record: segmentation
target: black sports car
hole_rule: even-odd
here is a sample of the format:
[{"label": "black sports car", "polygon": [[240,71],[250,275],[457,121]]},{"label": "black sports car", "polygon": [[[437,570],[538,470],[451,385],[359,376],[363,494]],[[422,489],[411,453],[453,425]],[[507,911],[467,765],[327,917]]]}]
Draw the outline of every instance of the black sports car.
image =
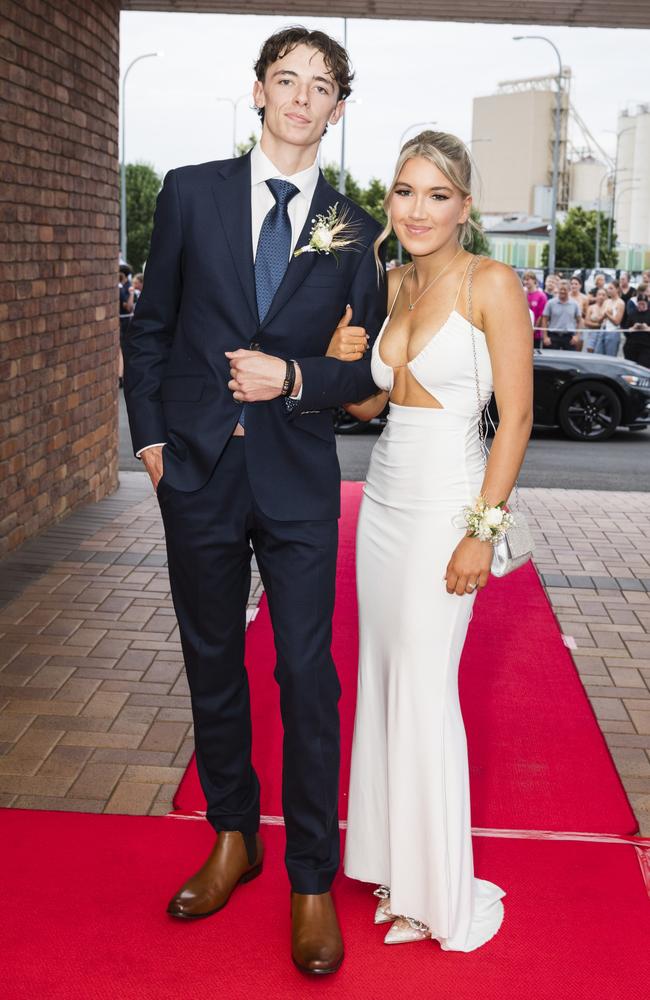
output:
[{"label": "black sports car", "polygon": [[[627,360],[583,352],[544,350],[534,351],[534,424],[541,426],[559,426],[569,438],[582,441],[595,441],[608,439],[620,427],[625,427],[634,432],[650,427],[650,370]],[[358,433],[370,425],[358,421],[341,409],[335,412],[335,428],[338,433]],[[489,407],[494,421],[499,421],[494,398]],[[384,423],[386,411],[377,420]]]}]

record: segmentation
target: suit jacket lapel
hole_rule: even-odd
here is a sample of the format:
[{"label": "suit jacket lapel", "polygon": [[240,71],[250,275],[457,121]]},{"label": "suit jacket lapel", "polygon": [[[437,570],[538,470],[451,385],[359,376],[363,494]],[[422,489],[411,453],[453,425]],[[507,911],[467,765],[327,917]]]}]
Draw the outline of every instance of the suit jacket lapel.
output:
[{"label": "suit jacket lapel", "polygon": [[[282,281],[279,286],[261,326],[266,326],[288,302],[315,265],[318,253],[302,253],[298,258],[292,256]],[[327,182],[321,171],[304,227],[296,243],[296,250],[308,243],[312,225],[312,220],[319,214],[325,214],[329,208],[337,200],[337,194]]]},{"label": "suit jacket lapel", "polygon": [[251,182],[250,153],[232,162],[230,171],[222,173],[212,186],[213,193],[224,231],[235,266],[245,299],[252,313],[256,326],[259,322],[256,297],[252,247],[251,196]]}]

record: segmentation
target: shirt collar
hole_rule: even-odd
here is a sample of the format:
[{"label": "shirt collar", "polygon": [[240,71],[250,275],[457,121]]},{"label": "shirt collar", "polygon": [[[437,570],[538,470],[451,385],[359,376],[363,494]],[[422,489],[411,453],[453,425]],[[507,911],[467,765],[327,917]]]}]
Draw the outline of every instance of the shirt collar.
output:
[{"label": "shirt collar", "polygon": [[305,197],[311,201],[315,190],[319,175],[319,166],[317,160],[308,168],[289,176],[283,174],[272,162],[264,152],[259,142],[251,150],[251,183],[253,187],[263,183],[272,178],[278,178],[287,180],[294,184]]}]

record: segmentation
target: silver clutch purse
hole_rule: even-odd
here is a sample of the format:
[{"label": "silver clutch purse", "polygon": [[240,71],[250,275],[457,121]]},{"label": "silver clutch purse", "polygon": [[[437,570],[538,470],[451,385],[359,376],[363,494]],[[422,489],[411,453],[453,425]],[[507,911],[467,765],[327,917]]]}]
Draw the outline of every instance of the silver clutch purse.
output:
[{"label": "silver clutch purse", "polygon": [[502,577],[523,565],[532,558],[533,550],[533,544],[532,535],[525,516],[520,509],[511,511],[515,523],[510,527],[505,535],[494,546],[491,573],[497,577]]},{"label": "silver clutch purse", "polygon": [[[515,522],[494,546],[491,573],[497,577],[502,577],[517,569],[532,558],[534,548],[531,530],[523,513],[519,508],[517,485],[515,483],[515,507],[510,512]],[[478,256],[472,264],[468,277],[468,318],[471,329],[478,411],[479,434],[484,463],[487,464],[488,453],[484,420],[484,408],[481,402],[480,386],[472,309],[472,287],[473,273],[480,260]]]}]

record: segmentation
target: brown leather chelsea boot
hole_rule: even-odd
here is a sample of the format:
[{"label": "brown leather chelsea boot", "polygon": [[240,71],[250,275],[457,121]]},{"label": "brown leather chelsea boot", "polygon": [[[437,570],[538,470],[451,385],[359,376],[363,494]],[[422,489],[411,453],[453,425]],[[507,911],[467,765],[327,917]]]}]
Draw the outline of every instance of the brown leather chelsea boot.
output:
[{"label": "brown leather chelsea boot", "polygon": [[331,893],[315,894],[303,894],[291,892],[292,939],[292,956],[294,963],[301,972],[312,975],[322,975],[336,972],[340,968],[344,955],[343,942]]},{"label": "brown leather chelsea boot", "polygon": [[167,911],[172,916],[182,919],[197,919],[209,916],[221,910],[227,903],[236,887],[257,877],[262,872],[264,849],[259,834],[247,835],[234,831],[219,832],[214,847],[201,869],[186,882],[170,901]]}]

